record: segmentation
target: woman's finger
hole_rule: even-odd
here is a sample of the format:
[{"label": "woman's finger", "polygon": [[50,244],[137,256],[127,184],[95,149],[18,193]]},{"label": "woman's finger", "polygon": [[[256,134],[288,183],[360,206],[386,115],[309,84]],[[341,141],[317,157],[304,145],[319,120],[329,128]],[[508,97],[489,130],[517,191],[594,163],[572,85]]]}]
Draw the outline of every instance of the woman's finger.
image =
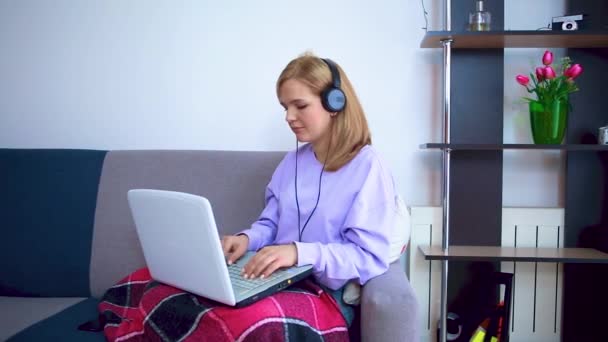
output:
[{"label": "woman's finger", "polygon": [[244,267],[242,273],[245,278],[251,278],[255,276],[254,271],[259,267],[261,263],[264,263],[266,259],[269,255],[270,248],[264,248],[254,255]]},{"label": "woman's finger", "polygon": [[272,275],[275,271],[283,266],[281,263],[281,260],[277,258],[277,259],[274,260],[274,262],[270,263],[263,272],[262,272],[260,277],[263,279],[263,278],[267,278]]},{"label": "woman's finger", "polygon": [[277,257],[275,253],[268,253],[262,258],[261,258],[252,271],[250,277],[255,278],[259,277],[266,268],[277,259]]},{"label": "woman's finger", "polygon": [[226,236],[225,236],[221,238],[221,243],[224,255],[227,256],[230,254],[231,246],[231,241],[230,237]]},{"label": "woman's finger", "polygon": [[235,262],[243,256],[247,250],[247,248],[246,244],[242,243],[240,244],[236,244],[233,249],[234,249],[232,253],[231,253],[228,261],[229,265],[230,265]]}]

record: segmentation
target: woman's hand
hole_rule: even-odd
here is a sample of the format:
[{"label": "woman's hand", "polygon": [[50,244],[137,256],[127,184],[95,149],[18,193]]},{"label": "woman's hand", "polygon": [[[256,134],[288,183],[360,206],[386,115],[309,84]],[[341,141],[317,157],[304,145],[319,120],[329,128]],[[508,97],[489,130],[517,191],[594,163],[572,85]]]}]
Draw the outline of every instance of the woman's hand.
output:
[{"label": "woman's hand", "polygon": [[248,248],[249,240],[248,236],[244,234],[240,234],[242,235],[223,236],[221,240],[223,251],[229,265],[233,264],[235,262],[245,254]]},{"label": "woman's hand", "polygon": [[297,248],[295,244],[288,244],[286,245],[269,246],[262,249],[252,257],[244,267],[242,274],[246,279],[259,277],[262,279],[268,277],[279,268],[294,266],[297,262]]}]

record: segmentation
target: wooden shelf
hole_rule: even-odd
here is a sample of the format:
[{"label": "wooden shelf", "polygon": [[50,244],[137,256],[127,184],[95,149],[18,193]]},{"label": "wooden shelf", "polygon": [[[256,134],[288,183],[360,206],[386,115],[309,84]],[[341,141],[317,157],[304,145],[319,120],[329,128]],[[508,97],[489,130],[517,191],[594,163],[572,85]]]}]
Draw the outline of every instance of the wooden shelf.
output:
[{"label": "wooden shelf", "polygon": [[419,146],[422,149],[438,149],[461,150],[506,150],[510,149],[521,150],[554,150],[577,151],[608,151],[608,145],[590,144],[573,144],[553,145],[531,144],[455,144],[433,143],[426,143]]},{"label": "wooden shelf", "polygon": [[470,246],[450,246],[448,252],[445,254],[440,246],[419,246],[419,249],[425,257],[426,260],[473,261],[507,261],[530,262],[548,262],[571,263],[608,263],[608,253],[604,253],[595,249],[587,248],[548,248],[508,247]]},{"label": "wooden shelf", "polygon": [[550,47],[557,48],[599,48],[608,47],[608,31],[554,31],[547,30],[543,31],[499,31],[477,32],[433,31],[427,32],[420,45],[423,48],[442,48],[441,41],[447,39],[453,39],[452,48],[459,49],[477,48],[481,49],[486,48],[546,48]]}]

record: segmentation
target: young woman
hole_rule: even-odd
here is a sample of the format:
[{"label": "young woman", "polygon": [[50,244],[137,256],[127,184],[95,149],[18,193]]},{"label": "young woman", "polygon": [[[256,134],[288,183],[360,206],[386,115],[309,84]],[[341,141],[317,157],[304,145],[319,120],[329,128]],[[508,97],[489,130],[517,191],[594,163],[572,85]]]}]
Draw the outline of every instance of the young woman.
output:
[{"label": "young woman", "polygon": [[285,109],[285,119],[298,141],[306,144],[287,154],[275,171],[266,190],[266,205],[260,217],[250,228],[235,236],[224,236],[222,243],[230,264],[248,251],[258,251],[241,272],[245,278],[267,277],[280,267],[313,264],[314,279],[328,290],[339,293],[348,281],[353,280],[363,285],[370,279],[385,272],[388,268],[389,233],[394,219],[396,195],[392,176],[371,144],[371,138],[364,112],[347,77],[339,66],[330,60],[326,60],[307,54],[289,62],[277,81],[277,93],[280,103]]}]

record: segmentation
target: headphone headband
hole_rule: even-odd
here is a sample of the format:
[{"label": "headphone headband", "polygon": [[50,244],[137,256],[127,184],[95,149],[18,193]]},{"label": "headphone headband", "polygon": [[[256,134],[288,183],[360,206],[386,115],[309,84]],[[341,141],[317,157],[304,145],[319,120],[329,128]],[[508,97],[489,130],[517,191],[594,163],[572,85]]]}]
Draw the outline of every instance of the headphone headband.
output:
[{"label": "headphone headband", "polygon": [[330,70],[332,77],[332,86],[335,88],[340,88],[341,86],[341,82],[340,75],[335,63],[330,59],[326,58],[321,59],[327,64]]}]

